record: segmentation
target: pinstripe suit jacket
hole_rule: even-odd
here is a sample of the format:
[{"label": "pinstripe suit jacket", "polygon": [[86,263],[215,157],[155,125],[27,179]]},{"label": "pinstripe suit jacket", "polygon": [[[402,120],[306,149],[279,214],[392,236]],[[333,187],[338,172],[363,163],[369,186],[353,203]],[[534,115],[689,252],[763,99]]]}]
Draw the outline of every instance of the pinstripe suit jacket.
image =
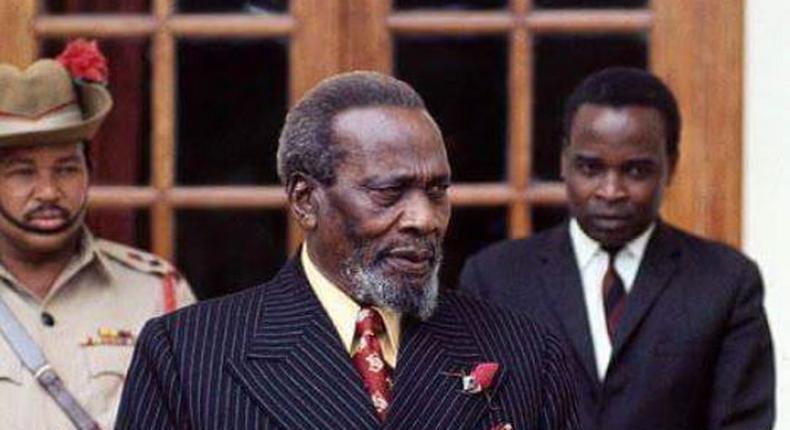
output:
[{"label": "pinstripe suit jacket", "polygon": [[[455,295],[443,295],[434,316],[426,322],[406,322],[394,376],[394,399],[385,425],[379,423],[358,375],[331,322],[307,282],[297,258],[288,263],[271,282],[238,294],[199,304],[149,322],[139,337],[118,415],[117,429],[490,429],[497,424],[510,423],[514,429],[576,429],[575,388],[558,340],[525,318],[509,312],[502,312],[475,300]],[[471,395],[460,392],[460,379],[442,373],[467,369],[486,361],[497,361],[501,366],[490,392],[490,403],[484,394]]]}]

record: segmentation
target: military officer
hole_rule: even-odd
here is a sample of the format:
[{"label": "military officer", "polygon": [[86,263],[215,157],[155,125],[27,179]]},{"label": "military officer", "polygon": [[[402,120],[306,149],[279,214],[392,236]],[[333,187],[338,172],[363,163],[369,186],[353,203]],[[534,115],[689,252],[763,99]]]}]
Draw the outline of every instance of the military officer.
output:
[{"label": "military officer", "polygon": [[[94,42],[78,41],[72,42],[57,60],[39,60],[24,71],[8,65],[0,65],[0,300],[44,356],[70,395],[93,423],[89,428],[111,428],[137,333],[147,319],[195,301],[188,284],[168,262],[148,253],[94,237],[84,224],[90,173],[87,144],[112,106],[112,98],[102,82],[106,77],[106,65]],[[10,327],[0,327],[4,331],[0,339],[0,429],[67,429],[76,426],[72,411],[66,409],[41,379],[43,368],[34,376],[9,335]]]}]

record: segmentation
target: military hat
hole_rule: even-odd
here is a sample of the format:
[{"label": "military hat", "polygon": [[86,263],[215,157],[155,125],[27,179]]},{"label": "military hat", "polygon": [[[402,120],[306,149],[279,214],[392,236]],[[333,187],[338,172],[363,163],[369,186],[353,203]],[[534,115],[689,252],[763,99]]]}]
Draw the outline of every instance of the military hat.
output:
[{"label": "military hat", "polygon": [[107,70],[106,60],[97,47],[96,42],[79,39],[70,43],[57,59],[44,59],[37,61],[24,70],[8,64],[0,64],[0,147],[24,145],[65,143],[91,139],[112,107],[112,97],[106,88]]}]

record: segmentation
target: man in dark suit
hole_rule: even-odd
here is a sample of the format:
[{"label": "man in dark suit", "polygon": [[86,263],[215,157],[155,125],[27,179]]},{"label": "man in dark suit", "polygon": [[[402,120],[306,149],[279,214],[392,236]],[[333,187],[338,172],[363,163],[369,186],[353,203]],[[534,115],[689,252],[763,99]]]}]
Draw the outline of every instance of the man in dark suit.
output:
[{"label": "man in dark suit", "polygon": [[447,192],[451,172],[440,132],[413,88],[393,78],[370,72],[356,72],[325,80],[305,96],[288,114],[278,148],[278,172],[286,188],[291,213],[306,234],[301,251],[268,283],[239,294],[204,303],[149,322],[139,338],[120,408],[117,428],[158,429],[577,429],[574,385],[558,340],[523,316],[463,297],[438,292],[437,272],[441,258],[441,242],[451,215]]},{"label": "man in dark suit", "polygon": [[763,285],[756,265],[736,250],[721,244],[698,238],[662,222],[658,214],[661,197],[677,163],[680,119],[676,102],[669,89],[655,76],[640,70],[616,68],[602,71],[586,79],[574,92],[566,104],[562,166],[571,217],[569,222],[531,237],[493,245],[467,260],[461,279],[462,289],[525,313],[553,328],[566,342],[580,385],[580,417],[582,429],[620,430],[647,429],[688,430],[721,429],[761,430],[771,428],[774,418],[774,370],[771,341],[763,306]]}]

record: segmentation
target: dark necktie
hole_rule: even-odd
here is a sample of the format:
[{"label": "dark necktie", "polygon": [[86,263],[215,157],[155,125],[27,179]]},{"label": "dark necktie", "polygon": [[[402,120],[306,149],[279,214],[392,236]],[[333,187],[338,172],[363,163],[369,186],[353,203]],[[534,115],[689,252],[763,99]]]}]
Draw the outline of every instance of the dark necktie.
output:
[{"label": "dark necktie", "polygon": [[367,307],[361,309],[358,315],[355,330],[355,337],[358,341],[356,350],[352,353],[352,359],[354,366],[360,374],[363,380],[365,388],[369,395],[380,420],[383,422],[389,409],[391,399],[392,383],[390,378],[391,370],[389,366],[384,360],[381,345],[378,338],[379,334],[386,333],[382,318],[375,309]]},{"label": "dark necktie", "polygon": [[617,254],[621,248],[604,248],[608,255],[608,266],[602,282],[602,287],[604,306],[607,323],[607,329],[610,339],[614,339],[614,334],[625,307],[625,302],[626,294],[623,282],[616,270],[615,263],[615,259]]}]

